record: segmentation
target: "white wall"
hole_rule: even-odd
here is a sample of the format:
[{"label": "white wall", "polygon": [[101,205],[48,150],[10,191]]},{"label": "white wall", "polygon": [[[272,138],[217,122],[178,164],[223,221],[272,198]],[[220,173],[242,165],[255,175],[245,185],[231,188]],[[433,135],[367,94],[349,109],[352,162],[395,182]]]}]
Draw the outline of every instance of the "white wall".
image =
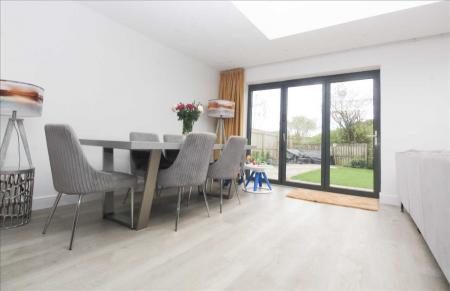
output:
[{"label": "white wall", "polygon": [[[29,82],[42,86],[45,90],[43,117],[24,120],[36,169],[34,209],[49,206],[55,194],[52,183],[44,133],[44,123],[69,123],[82,138],[89,138],[126,140],[130,131],[138,131],[162,133],[181,133],[181,125],[169,107],[177,102],[197,100],[205,103],[209,99],[218,97],[218,72],[203,64],[172,49],[166,47],[93,11],[89,8],[76,2],[9,2],[1,1],[1,78]],[[89,159],[96,168],[101,168],[101,149],[84,147]],[[214,131],[212,121],[203,115],[194,127],[194,131]],[[117,155],[116,164],[119,170],[128,171],[128,153],[122,151]],[[6,165],[17,165],[17,144],[10,144]],[[7,120],[2,117],[1,126],[3,132]],[[26,160],[22,153],[22,164]]]},{"label": "white wall", "polygon": [[395,168],[395,152],[411,149],[429,150],[442,149],[450,149],[450,39],[449,35],[436,37],[344,52],[291,61],[249,68],[246,69],[246,81],[247,85],[279,80],[283,80],[365,70],[372,68],[380,68],[381,73],[381,201],[387,203],[398,203],[398,197],[396,193]]}]

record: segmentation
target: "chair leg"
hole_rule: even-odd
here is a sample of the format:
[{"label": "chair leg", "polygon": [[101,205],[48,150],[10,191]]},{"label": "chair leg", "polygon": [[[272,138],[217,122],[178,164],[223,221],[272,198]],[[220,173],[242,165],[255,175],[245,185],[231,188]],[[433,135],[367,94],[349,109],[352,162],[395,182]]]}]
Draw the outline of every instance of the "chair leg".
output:
[{"label": "chair leg", "polygon": [[210,217],[209,206],[207,201],[206,190],[206,182],[205,185],[202,190],[205,203],[205,204],[207,211],[208,217]]},{"label": "chair leg", "polygon": [[177,213],[175,225],[175,231],[177,231],[179,220],[180,215],[181,201],[182,188],[180,186],[178,189],[178,196],[177,209]]},{"label": "chair leg", "polygon": [[156,197],[159,198],[161,197],[162,188],[160,187],[159,186],[156,190]]},{"label": "chair leg", "polygon": [[76,207],[75,216],[74,218],[72,232],[70,241],[69,250],[72,250],[73,242],[76,229],[78,221],[80,205],[82,200],[83,195],[81,193],[79,196],[78,202]]},{"label": "chair leg", "polygon": [[206,192],[207,191],[207,187],[209,178],[207,178],[202,188],[202,191]]},{"label": "chair leg", "polygon": [[129,188],[122,202],[122,204],[125,204],[128,199],[128,198],[130,194],[130,190]]},{"label": "chair leg", "polygon": [[237,197],[239,204],[241,204],[240,198],[239,195],[238,187],[236,182],[235,180],[233,181],[235,189],[235,193]]},{"label": "chair leg", "polygon": [[220,213],[222,213],[223,201],[223,181],[221,178],[220,183],[219,187],[220,185]]},{"label": "chair leg", "polygon": [[189,192],[187,202],[187,207],[189,207],[189,204],[191,196],[192,190],[192,185],[189,189]]},{"label": "chair leg", "polygon": [[45,234],[49,225],[56,210],[58,204],[63,193],[59,192],[55,200],[52,208],[45,225],[43,230],[42,234]]},{"label": "chair leg", "polygon": [[134,229],[134,193],[134,188],[130,188],[129,191],[131,199],[130,200],[130,225],[131,229]]}]

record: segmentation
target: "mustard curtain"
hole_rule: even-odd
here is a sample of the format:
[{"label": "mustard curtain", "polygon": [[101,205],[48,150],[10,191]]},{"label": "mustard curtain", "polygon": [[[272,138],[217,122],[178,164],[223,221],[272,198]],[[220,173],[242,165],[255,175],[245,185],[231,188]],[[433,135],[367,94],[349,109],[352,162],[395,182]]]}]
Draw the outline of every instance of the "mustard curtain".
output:
[{"label": "mustard curtain", "polygon": [[220,74],[219,97],[221,99],[229,100],[235,102],[235,118],[224,119],[225,130],[225,134],[227,138],[232,135],[238,135],[238,136],[243,134],[244,104],[244,69],[240,68],[226,71],[222,71]]}]

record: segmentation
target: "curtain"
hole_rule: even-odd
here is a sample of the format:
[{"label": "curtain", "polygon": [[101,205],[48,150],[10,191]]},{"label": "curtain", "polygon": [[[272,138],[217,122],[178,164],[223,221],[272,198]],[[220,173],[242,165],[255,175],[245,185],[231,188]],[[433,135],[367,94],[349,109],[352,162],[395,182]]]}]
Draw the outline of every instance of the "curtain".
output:
[{"label": "curtain", "polygon": [[224,120],[225,130],[225,134],[227,138],[232,135],[238,135],[238,136],[243,134],[244,102],[244,69],[240,68],[226,71],[222,71],[220,74],[219,99],[223,99],[233,101],[235,102],[235,118],[229,118]]}]

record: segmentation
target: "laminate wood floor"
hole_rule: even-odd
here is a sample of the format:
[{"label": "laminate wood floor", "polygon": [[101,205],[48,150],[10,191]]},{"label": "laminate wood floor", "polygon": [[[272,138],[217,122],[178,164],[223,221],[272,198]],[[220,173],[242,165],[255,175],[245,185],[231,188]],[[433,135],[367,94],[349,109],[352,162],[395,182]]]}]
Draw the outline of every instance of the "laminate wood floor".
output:
[{"label": "laminate wood floor", "polygon": [[173,232],[176,204],[175,197],[163,192],[163,196],[155,201],[149,227],[141,231],[135,231],[101,218],[101,201],[83,203],[73,251],[67,251],[73,216],[73,206],[64,206],[58,209],[46,235],[40,235],[48,211],[36,211],[30,224],[21,228],[0,231],[0,290],[263,290],[450,290],[449,285],[409,216],[396,207],[381,205],[380,211],[375,212],[309,202],[284,197],[291,188],[275,186],[272,194],[241,194],[242,205],[238,205],[237,199],[225,200],[224,213],[220,216],[218,198],[209,198],[212,216],[208,218],[200,196],[194,195],[188,209],[184,203],[178,232]]}]

